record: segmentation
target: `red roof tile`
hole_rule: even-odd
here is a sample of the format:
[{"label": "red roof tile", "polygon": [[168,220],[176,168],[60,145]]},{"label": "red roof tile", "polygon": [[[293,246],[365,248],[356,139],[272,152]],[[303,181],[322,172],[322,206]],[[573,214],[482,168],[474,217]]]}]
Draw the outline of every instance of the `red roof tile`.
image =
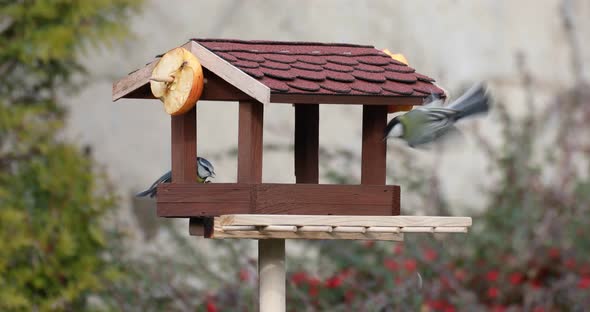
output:
[{"label": "red roof tile", "polygon": [[365,95],[408,96],[424,97],[431,93],[444,96],[444,91],[433,83],[434,79],[418,73],[413,69],[371,46],[365,45],[295,42],[251,41],[216,39],[192,39],[201,45],[270,88],[272,93],[338,95]]}]

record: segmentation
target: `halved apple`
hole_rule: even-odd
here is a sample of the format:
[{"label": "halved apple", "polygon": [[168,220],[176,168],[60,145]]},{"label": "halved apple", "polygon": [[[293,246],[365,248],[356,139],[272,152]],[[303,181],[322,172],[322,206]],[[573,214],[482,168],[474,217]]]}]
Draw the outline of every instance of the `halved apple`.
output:
[{"label": "halved apple", "polygon": [[[412,109],[414,105],[389,105],[388,108],[388,113],[394,113],[402,111],[408,111]],[[403,54],[395,54],[391,52],[387,49],[383,49],[382,51],[394,59],[407,65],[408,65],[408,61],[407,60]]]},{"label": "halved apple", "polygon": [[195,56],[189,51],[181,47],[171,50],[164,54],[152,72],[152,76],[150,79],[150,87],[153,95],[161,100],[164,104],[165,111],[171,115],[180,115],[192,109],[201,95],[203,90],[203,73],[201,64]]},{"label": "halved apple", "polygon": [[390,56],[394,59],[407,65],[409,65],[408,61],[407,60],[404,55],[400,53],[396,54],[395,54],[391,52],[387,49],[382,50],[382,51]]}]

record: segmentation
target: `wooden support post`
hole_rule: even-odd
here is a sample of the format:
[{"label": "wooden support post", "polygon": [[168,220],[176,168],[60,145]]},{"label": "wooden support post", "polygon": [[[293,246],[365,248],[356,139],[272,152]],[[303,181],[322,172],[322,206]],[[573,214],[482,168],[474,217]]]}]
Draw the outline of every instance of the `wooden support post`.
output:
[{"label": "wooden support post", "polygon": [[[245,101],[239,103],[238,161],[238,183],[262,183],[263,118],[263,104],[256,102],[249,102]],[[259,311],[265,312],[286,311],[286,303],[285,294],[286,290],[285,271],[285,245],[283,239],[277,240],[259,240],[258,245],[259,267],[258,265],[259,277]]]},{"label": "wooden support post", "polygon": [[312,183],[317,184],[319,180],[319,104],[295,104],[295,174],[297,183]]},{"label": "wooden support post", "polygon": [[251,102],[245,101],[239,103],[239,122],[238,145],[238,183],[260,183],[262,180],[262,165],[263,133],[263,104],[258,102]]},{"label": "wooden support post", "polygon": [[386,143],[383,139],[387,120],[387,106],[363,105],[362,130],[362,153],[361,176],[361,184],[385,185],[386,180]]},{"label": "wooden support post", "polygon": [[[386,184],[386,168],[387,148],[386,141],[383,140],[384,132],[387,122],[388,106],[363,105],[362,130],[362,145],[361,184],[383,185]],[[400,205],[395,205],[392,211],[392,215],[400,215]],[[399,193],[393,196],[399,197]]]},{"label": "wooden support post", "polygon": [[196,107],[181,115],[171,117],[171,142],[172,148],[171,152],[172,172],[172,183],[188,183],[196,181],[196,151],[197,147],[196,136]]},{"label": "wooden support post", "polygon": [[286,311],[286,291],[285,256],[285,239],[259,239],[259,246],[259,312],[282,312]]},{"label": "wooden support post", "polygon": [[[191,183],[196,181],[196,156],[197,152],[196,111],[196,107],[184,114],[171,117],[171,161],[172,183]],[[204,236],[204,229],[202,220],[191,220],[189,222],[189,234]]]}]

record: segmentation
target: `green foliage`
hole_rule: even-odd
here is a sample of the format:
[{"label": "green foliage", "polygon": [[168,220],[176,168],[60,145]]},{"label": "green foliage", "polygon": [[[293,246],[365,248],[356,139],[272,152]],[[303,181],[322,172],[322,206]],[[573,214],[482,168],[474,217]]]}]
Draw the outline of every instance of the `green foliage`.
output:
[{"label": "green foliage", "polygon": [[103,177],[94,172],[92,161],[74,146],[60,139],[60,131],[63,125],[64,110],[58,102],[57,93],[73,87],[72,76],[85,74],[78,57],[85,47],[103,45],[125,33],[124,21],[137,9],[140,1],[134,0],[67,1],[52,0],[32,1],[1,1],[0,10],[0,278],[0,310],[78,310],[85,307],[88,294],[100,288],[104,277],[113,276],[113,271],[100,256],[105,249],[105,236],[100,224],[100,217],[115,204]]}]

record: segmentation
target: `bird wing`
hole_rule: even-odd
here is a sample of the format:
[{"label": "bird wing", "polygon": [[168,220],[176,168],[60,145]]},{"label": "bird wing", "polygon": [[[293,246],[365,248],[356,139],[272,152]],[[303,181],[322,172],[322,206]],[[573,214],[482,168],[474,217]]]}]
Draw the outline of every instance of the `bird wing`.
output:
[{"label": "bird wing", "polygon": [[427,97],[425,98],[422,104],[422,107],[442,107],[444,101],[439,95],[432,93]]},{"label": "bird wing", "polygon": [[458,111],[450,109],[444,108],[430,108],[427,113],[427,117],[428,121],[426,128],[428,133],[433,133],[437,137],[439,136],[445,131],[453,124]]},{"label": "bird wing", "polygon": [[171,171],[168,171],[159,178],[146,190],[137,194],[136,196],[139,197],[150,195],[150,197],[154,197],[155,195],[157,186],[161,183],[167,183],[171,182],[172,178],[171,175]]},{"label": "bird wing", "polygon": [[416,124],[420,124],[422,125],[420,129],[415,129],[412,136],[407,138],[408,143],[412,146],[415,146],[431,142],[445,134],[454,123],[457,112],[458,111],[450,109],[437,107],[422,107],[417,109],[421,112],[415,116]]}]

